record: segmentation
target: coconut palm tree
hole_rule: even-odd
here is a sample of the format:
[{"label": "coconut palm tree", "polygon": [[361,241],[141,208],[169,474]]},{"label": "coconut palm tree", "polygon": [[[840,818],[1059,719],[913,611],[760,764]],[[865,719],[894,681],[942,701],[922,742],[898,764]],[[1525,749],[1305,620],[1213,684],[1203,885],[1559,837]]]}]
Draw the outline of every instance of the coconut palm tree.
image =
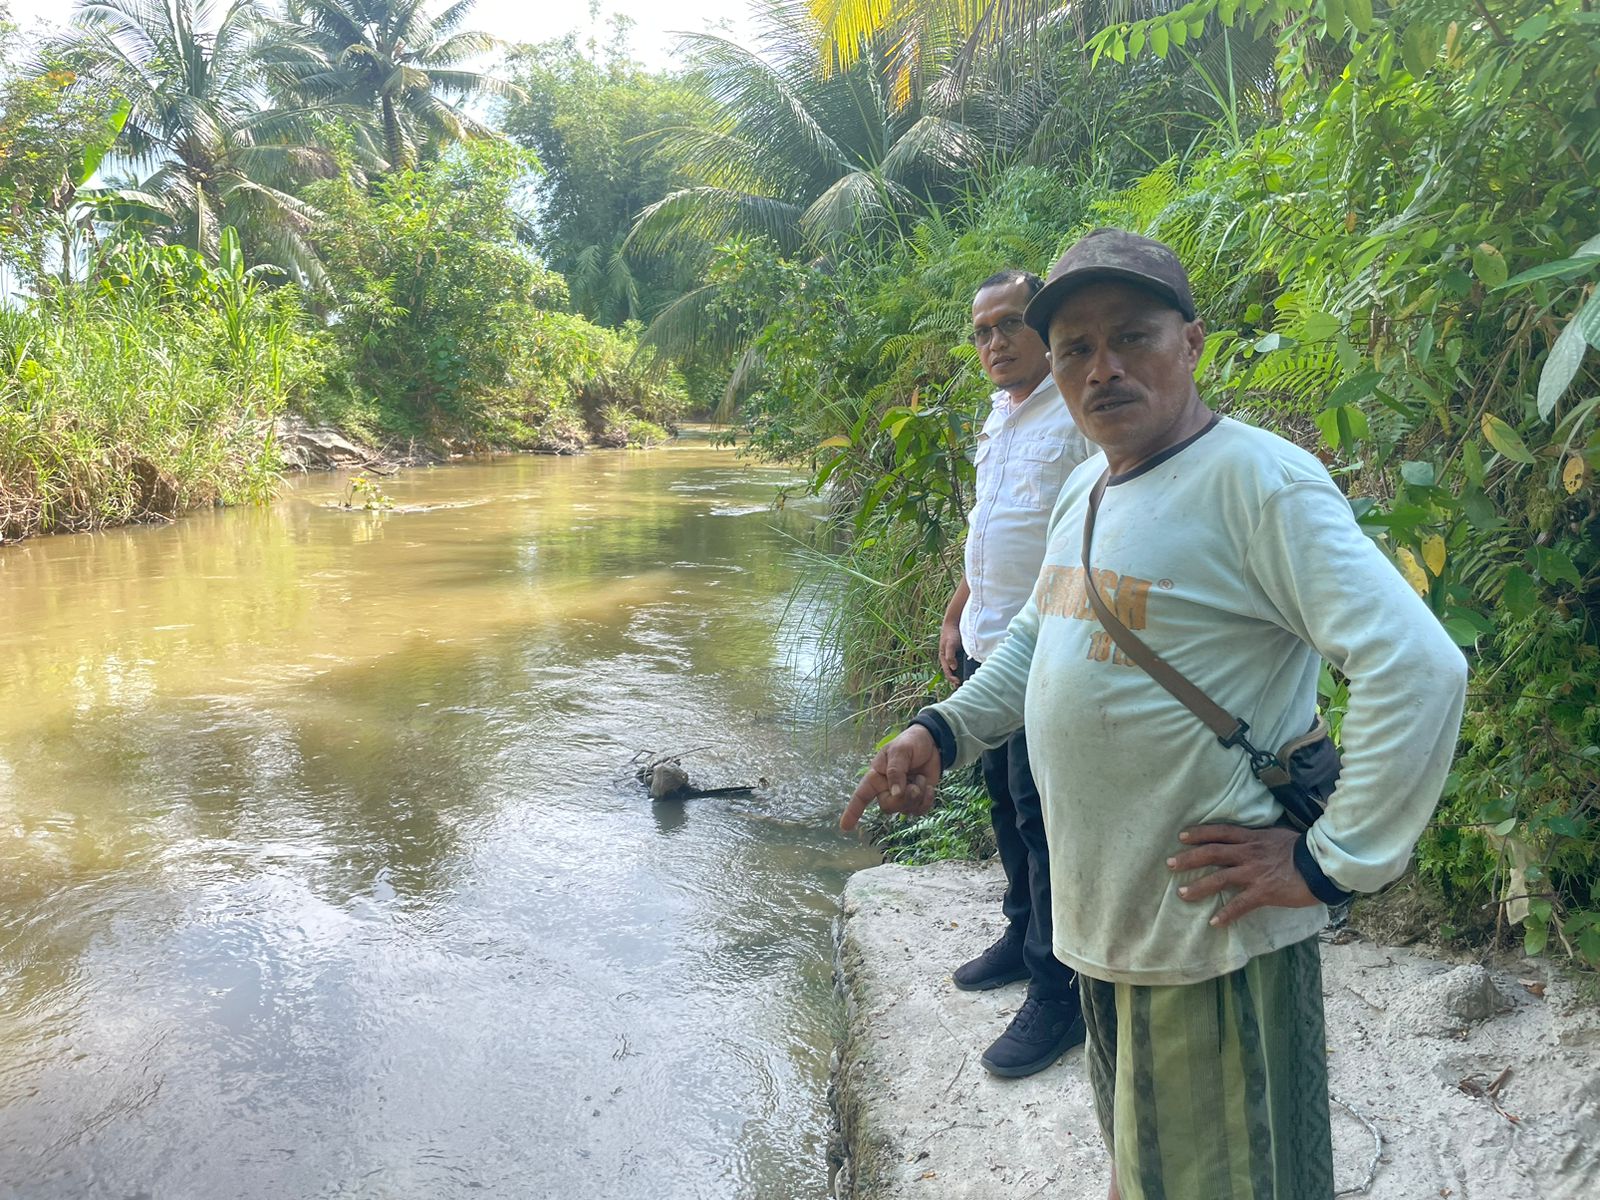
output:
[{"label": "coconut palm tree", "polygon": [[697,252],[735,235],[769,237],[784,253],[818,255],[841,249],[853,239],[890,226],[957,175],[977,169],[990,153],[979,113],[953,115],[917,106],[896,110],[884,84],[879,57],[861,57],[849,68],[824,74],[815,69],[814,44],[819,32],[803,1],[767,0],[756,7],[766,17],[767,32],[759,52],[710,33],[686,37],[693,79],[707,106],[702,120],[661,132],[661,152],[694,182],[644,209],[634,223],[628,244],[642,253]]},{"label": "coconut palm tree", "polygon": [[269,99],[303,65],[308,50],[293,44],[254,0],[93,0],[80,5],[58,51],[79,75],[123,98],[128,104],[127,122],[105,166],[130,170],[139,177],[139,190],[162,204],[178,236],[214,259],[223,227],[236,226],[250,246],[307,281],[321,284],[324,272],[305,237],[318,213],[292,192],[300,181],[337,170],[334,156],[314,139],[321,112]]},{"label": "coconut palm tree", "polygon": [[[659,132],[660,151],[690,182],[640,212],[623,247],[631,256],[674,256],[690,275],[703,275],[716,247],[738,239],[764,239],[789,258],[827,260],[850,256],[900,231],[904,222],[979,174],[997,150],[993,114],[979,103],[958,111],[922,102],[896,107],[880,48],[842,69],[819,72],[815,55],[819,29],[804,0],[760,0],[755,9],[765,30],[758,50],[709,33],[686,37],[694,84],[706,108],[687,123]],[[761,369],[749,335],[766,322],[757,313],[731,319],[723,284],[709,278],[663,308],[652,320],[646,339],[677,355],[705,352],[734,361],[724,405],[730,405]]]},{"label": "coconut palm tree", "polygon": [[460,29],[477,0],[458,0],[431,18],[425,11],[425,0],[290,0],[289,15],[326,62],[326,68],[306,71],[297,84],[306,95],[337,101],[366,115],[391,170],[412,167],[429,148],[468,138],[493,136],[493,132],[466,109],[465,101],[484,95],[519,96],[521,91],[503,80],[464,68],[460,64],[492,50],[498,42],[486,33]]}]

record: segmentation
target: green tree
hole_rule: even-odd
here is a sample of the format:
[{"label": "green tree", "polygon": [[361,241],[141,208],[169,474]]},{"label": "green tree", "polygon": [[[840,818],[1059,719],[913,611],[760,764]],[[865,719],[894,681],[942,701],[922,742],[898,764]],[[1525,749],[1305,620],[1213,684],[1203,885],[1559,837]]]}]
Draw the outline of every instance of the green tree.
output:
[{"label": "green tree", "polygon": [[102,188],[86,189],[126,121],[129,107],[100,88],[86,85],[64,64],[29,53],[36,60],[20,71],[9,62],[14,44],[7,26],[0,24],[0,245],[0,254],[37,287],[44,281],[52,251],[56,257],[54,268],[63,282],[71,280],[81,243],[94,234],[93,220],[115,199],[126,201],[128,196]]},{"label": "green tree", "polygon": [[378,398],[377,423],[423,432],[473,431],[484,396],[509,385],[527,327],[539,309],[565,301],[563,282],[519,244],[511,201],[514,190],[531,165],[528,156],[503,142],[483,141],[460,146],[435,162],[392,173],[369,188],[345,177],[314,185],[307,194],[328,214],[314,233],[315,246],[327,264],[337,299],[332,330],[344,353],[347,390],[355,396]]},{"label": "green tree", "polygon": [[710,33],[688,36],[693,83],[707,102],[706,118],[694,125],[663,130],[662,148],[693,182],[647,207],[636,222],[630,241],[644,252],[677,250],[701,254],[735,234],[767,237],[785,253],[827,253],[862,235],[883,234],[922,199],[938,194],[938,185],[980,168],[992,151],[983,134],[958,111],[893,105],[877,60],[862,57],[849,69],[822,73],[815,62],[816,27],[805,7],[783,0],[759,0],[767,27],[759,52]]},{"label": "green tree", "polygon": [[461,29],[477,0],[457,0],[435,16],[427,16],[425,0],[290,0],[289,14],[318,52],[298,79],[297,88],[311,99],[337,103],[360,114],[373,131],[389,170],[403,170],[456,141],[494,136],[492,131],[466,109],[466,102],[485,96],[517,97],[517,89],[496,77],[460,65],[493,49],[497,41],[487,33]]},{"label": "green tree", "polygon": [[655,311],[684,288],[680,273],[669,261],[634,262],[623,252],[623,242],[636,216],[647,207],[688,182],[676,164],[659,150],[654,134],[664,129],[691,127],[700,107],[697,97],[678,76],[647,72],[627,54],[625,23],[619,21],[603,57],[581,50],[575,36],[518,49],[510,62],[509,74],[525,95],[506,106],[501,123],[508,136],[537,152],[544,169],[535,186],[538,199],[536,243],[549,262],[566,276],[575,308],[600,323],[619,324]]},{"label": "green tree", "polygon": [[303,51],[282,26],[268,19],[255,0],[235,0],[221,8],[190,0],[97,0],[79,5],[59,53],[78,76],[123,98],[130,110],[110,162],[138,173],[140,188],[163,204],[179,237],[214,260],[223,226],[236,226],[248,244],[309,281],[321,282],[323,273],[306,237],[319,214],[294,192],[305,179],[336,173],[336,158],[315,136],[324,114],[268,99],[268,91],[287,84]]},{"label": "green tree", "polygon": [[695,346],[735,361],[722,402],[726,411],[759,372],[762,355],[749,336],[786,298],[768,294],[760,311],[724,299],[730,293],[747,295],[725,270],[707,274],[719,246],[755,239],[769,244],[785,257],[842,262],[897,236],[921,206],[950,198],[1004,152],[1002,127],[977,106],[964,110],[957,96],[945,96],[938,104],[895,106],[879,57],[858,59],[849,69],[823,73],[816,62],[817,26],[804,4],[788,0],[759,0],[766,31],[759,52],[712,34],[686,38],[691,54],[690,82],[702,95],[705,109],[694,123],[661,131],[660,148],[691,182],[643,209],[624,244],[639,257],[674,256],[694,270],[701,281],[654,317],[648,337],[676,354]]}]

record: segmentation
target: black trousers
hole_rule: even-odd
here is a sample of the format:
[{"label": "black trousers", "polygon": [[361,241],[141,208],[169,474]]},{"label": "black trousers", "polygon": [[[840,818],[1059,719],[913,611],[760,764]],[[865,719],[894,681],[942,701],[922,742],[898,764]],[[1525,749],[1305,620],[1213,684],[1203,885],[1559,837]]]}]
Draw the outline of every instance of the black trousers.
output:
[{"label": "black trousers", "polygon": [[[1001,908],[1008,921],[1008,935],[1022,939],[1023,957],[1030,974],[1029,994],[1041,999],[1070,999],[1077,995],[1077,973],[1054,957],[1049,861],[1041,799],[1029,765],[1025,730],[1018,730],[1005,743],[981,755],[980,766],[991,801],[991,817],[1000,858],[1008,881]],[[969,678],[978,665],[975,660],[965,658],[963,678]]]}]

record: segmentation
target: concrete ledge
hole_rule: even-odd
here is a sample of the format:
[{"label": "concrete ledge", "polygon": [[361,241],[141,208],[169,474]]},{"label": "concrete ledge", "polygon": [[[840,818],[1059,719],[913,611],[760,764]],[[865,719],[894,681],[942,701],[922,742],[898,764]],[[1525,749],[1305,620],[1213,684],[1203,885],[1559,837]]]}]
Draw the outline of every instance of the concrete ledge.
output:
[{"label": "concrete ledge", "polygon": [[[1022,984],[987,993],[961,993],[948,982],[949,971],[999,934],[1001,878],[997,866],[942,864],[922,869],[885,865],[857,873],[847,884],[838,937],[838,972],[848,1016],[833,1086],[841,1152],[834,1191],[839,1200],[1014,1200],[1037,1195],[1072,1200],[1104,1200],[1109,1176],[1079,1048],[1030,1080],[991,1078],[977,1060],[1023,998]],[[1600,1195],[1600,1019],[1541,963],[1523,963],[1515,976],[1352,940],[1323,946],[1337,1178],[1341,1193],[1387,1199],[1593,1200]],[[1492,1096],[1486,1091],[1508,1066],[1510,1072]]]}]

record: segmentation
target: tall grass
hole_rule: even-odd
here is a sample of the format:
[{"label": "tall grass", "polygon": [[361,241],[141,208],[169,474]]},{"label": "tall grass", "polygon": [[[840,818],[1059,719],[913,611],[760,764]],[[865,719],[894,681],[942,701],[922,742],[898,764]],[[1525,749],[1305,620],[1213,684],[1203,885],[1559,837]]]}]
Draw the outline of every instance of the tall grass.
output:
[{"label": "tall grass", "polygon": [[252,297],[244,319],[226,304],[147,287],[67,288],[22,310],[0,312],[0,541],[46,532],[88,530],[114,524],[164,519],[200,504],[257,502],[271,496],[279,473],[272,424],[310,365],[291,313]]}]

